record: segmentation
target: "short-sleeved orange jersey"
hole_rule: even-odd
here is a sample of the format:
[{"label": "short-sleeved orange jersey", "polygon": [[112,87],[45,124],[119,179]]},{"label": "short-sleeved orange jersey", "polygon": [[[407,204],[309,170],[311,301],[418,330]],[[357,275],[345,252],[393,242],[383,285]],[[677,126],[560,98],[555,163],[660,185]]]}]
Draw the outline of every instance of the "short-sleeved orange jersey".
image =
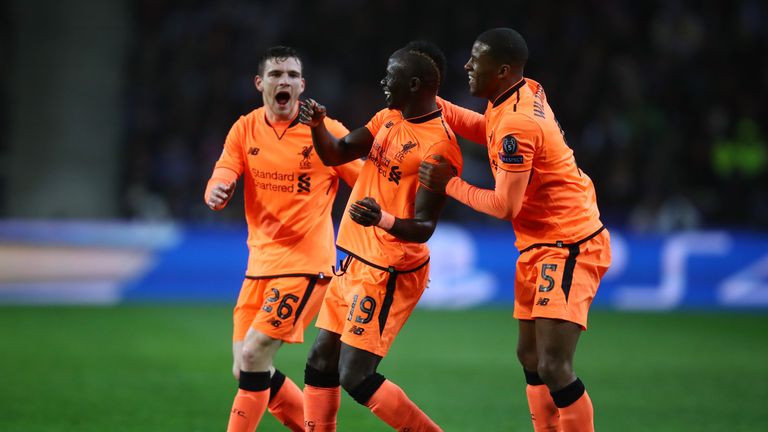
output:
[{"label": "short-sleeved orange jersey", "polygon": [[571,148],[567,145],[560,127],[548,102],[543,88],[538,82],[525,78],[502,94],[493,102],[488,104],[485,115],[489,160],[495,177],[498,170],[514,172],[531,172],[520,212],[512,221],[516,236],[516,246],[520,251],[536,243],[572,243],[589,236],[602,227],[593,184],[590,178],[578,168]]},{"label": "short-sleeved orange jersey", "polygon": [[[336,167],[326,167],[314,152],[310,128],[298,121],[298,115],[291,123],[270,124],[266,117],[265,108],[261,107],[242,117],[234,124],[227,136],[223,152],[217,163],[212,181],[217,178],[216,172],[233,171],[222,179],[232,180],[242,175],[245,195],[245,212],[248,229],[249,260],[246,275],[252,277],[329,274],[336,257],[331,212],[340,176],[350,185],[354,184],[362,164],[360,160]],[[338,121],[326,118],[326,125],[331,134],[338,137],[346,135],[349,131]]]},{"label": "short-sleeved orange jersey", "polygon": [[[353,203],[366,197],[373,197],[383,210],[398,218],[406,219],[414,217],[416,192],[419,186],[418,171],[420,163],[431,155],[440,154],[460,173],[463,165],[461,155],[455,135],[444,121],[440,110],[415,118],[404,119],[400,110],[383,109],[376,114],[365,126],[375,138],[371,149],[349,198],[347,209]],[[353,221],[346,211],[340,225],[337,245],[341,250],[383,267],[393,266],[396,270],[406,270],[416,267],[429,257],[427,244],[403,241],[377,227],[365,227]]]}]

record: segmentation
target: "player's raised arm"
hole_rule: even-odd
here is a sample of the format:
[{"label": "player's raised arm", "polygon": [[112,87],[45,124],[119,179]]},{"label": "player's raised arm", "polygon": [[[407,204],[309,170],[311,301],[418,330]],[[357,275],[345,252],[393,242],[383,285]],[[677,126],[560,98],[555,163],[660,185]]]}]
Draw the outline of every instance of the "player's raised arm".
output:
[{"label": "player's raised arm", "polygon": [[335,138],[326,128],[324,122],[326,115],[326,108],[312,99],[309,99],[301,104],[299,117],[300,121],[311,128],[313,143],[318,155],[325,165],[334,166],[344,164],[367,155],[372,145],[374,138],[370,131],[364,127],[356,129],[340,139]]},{"label": "player's raised arm", "polygon": [[481,188],[471,185],[454,174],[451,166],[438,155],[432,157],[437,163],[422,162],[419,171],[419,178],[422,185],[437,192],[445,193],[450,196],[477,211],[485,213],[500,219],[511,220],[515,218],[520,211],[529,176],[529,171],[519,172],[499,171],[496,177],[496,184],[493,190]]},{"label": "player's raised arm", "polygon": [[443,117],[448,124],[455,133],[471,141],[487,147],[485,124],[485,119],[483,115],[474,111],[454,104],[437,96],[437,104],[442,109]]}]

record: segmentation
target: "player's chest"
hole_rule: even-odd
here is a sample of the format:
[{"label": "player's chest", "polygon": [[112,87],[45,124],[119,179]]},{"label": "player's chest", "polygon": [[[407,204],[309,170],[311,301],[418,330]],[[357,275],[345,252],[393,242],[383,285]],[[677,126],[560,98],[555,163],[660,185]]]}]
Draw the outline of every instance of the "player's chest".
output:
[{"label": "player's chest", "polygon": [[279,136],[270,128],[263,128],[266,129],[253,132],[247,139],[243,150],[245,163],[249,168],[262,170],[267,169],[273,169],[288,172],[324,171],[325,168],[314,150],[310,133],[301,129],[294,131],[290,130]]},{"label": "player's chest", "polygon": [[403,177],[416,175],[421,161],[424,149],[417,136],[406,129],[394,125],[390,128],[383,128],[376,136],[368,156],[368,161],[381,177],[398,185]]}]

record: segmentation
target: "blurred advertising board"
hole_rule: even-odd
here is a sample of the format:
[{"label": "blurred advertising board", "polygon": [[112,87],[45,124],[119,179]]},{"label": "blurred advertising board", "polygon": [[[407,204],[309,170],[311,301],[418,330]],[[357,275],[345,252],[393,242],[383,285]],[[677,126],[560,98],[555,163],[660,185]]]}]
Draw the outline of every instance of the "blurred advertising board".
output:
[{"label": "blurred advertising board", "polygon": [[[241,284],[247,256],[245,227],[237,225],[187,225],[168,223],[7,221],[0,221],[0,304],[113,304],[121,302],[234,302]],[[604,278],[595,300],[595,307],[631,310],[728,309],[768,310],[768,233],[726,230],[687,231],[664,235],[633,234],[610,226],[613,265]],[[429,243],[432,253],[430,283],[421,302],[421,307],[454,308],[493,305],[512,306],[516,253],[512,229],[442,222]]]}]

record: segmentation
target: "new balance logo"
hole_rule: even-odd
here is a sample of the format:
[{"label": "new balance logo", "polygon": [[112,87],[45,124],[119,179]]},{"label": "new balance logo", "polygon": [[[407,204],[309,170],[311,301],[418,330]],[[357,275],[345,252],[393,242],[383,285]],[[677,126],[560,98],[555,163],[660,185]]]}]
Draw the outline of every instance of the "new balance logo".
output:
[{"label": "new balance logo", "polygon": [[544,298],[539,298],[536,303],[536,305],[541,306],[547,306],[548,303],[550,299],[548,298],[542,297]]},{"label": "new balance logo", "polygon": [[301,193],[302,192],[309,193],[310,191],[311,183],[311,179],[309,175],[305,173],[304,174],[300,174],[298,178],[298,188],[297,192]]},{"label": "new balance logo", "polygon": [[394,182],[399,185],[399,181],[401,180],[402,173],[399,169],[399,166],[393,166],[390,171],[388,179],[390,182]]},{"label": "new balance logo", "polygon": [[242,417],[247,418],[245,412],[241,410],[236,409],[238,408],[233,408],[232,411],[232,413]]},{"label": "new balance logo", "polygon": [[258,147],[249,147],[248,150],[248,154],[254,156],[258,155],[258,154],[260,150]]},{"label": "new balance logo", "polygon": [[389,128],[393,126],[395,124],[391,121],[389,121],[385,124],[385,128]]},{"label": "new balance logo", "polygon": [[354,325],[350,328],[349,332],[359,336],[360,335],[361,335],[364,333],[365,329],[356,325]]}]

